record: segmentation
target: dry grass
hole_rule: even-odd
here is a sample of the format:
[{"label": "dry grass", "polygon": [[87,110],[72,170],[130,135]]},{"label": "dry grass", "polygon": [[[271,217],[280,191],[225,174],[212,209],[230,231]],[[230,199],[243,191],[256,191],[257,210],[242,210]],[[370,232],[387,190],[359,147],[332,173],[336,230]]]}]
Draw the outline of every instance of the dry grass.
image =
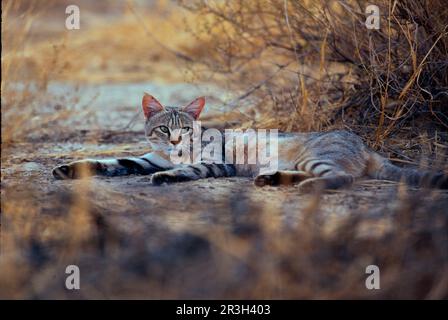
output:
[{"label": "dry grass", "polygon": [[[138,1],[100,3],[81,1],[86,27],[77,32],[65,31],[55,13],[65,9],[65,1],[2,1],[2,178],[0,298],[398,298],[439,299],[448,298],[448,230],[447,195],[442,192],[407,190],[388,183],[362,184],[353,190],[322,195],[300,196],[293,189],[254,190],[249,181],[197,182],[188,187],[150,188],[143,178],[131,177],[127,180],[90,180],[56,184],[47,173],[54,164],[80,158],[130,154],[144,147],[128,145],[138,138],[116,131],[82,133],[75,124],[65,125],[80,110],[75,108],[80,95],[75,89],[70,96],[50,95],[48,87],[54,82],[67,82],[73,85],[139,81],[216,83],[236,94],[227,104],[228,113],[213,120],[235,122],[241,127],[272,127],[288,130],[325,130],[341,126],[359,133],[373,147],[408,165],[426,158],[441,166],[446,165],[448,64],[447,9],[441,1],[378,2],[384,16],[381,31],[366,31],[363,22],[364,1],[236,1],[182,2],[184,10],[164,0],[145,7]],[[63,288],[65,265],[76,263],[82,269],[82,291],[70,292]],[[365,290],[365,267],[370,264],[381,266],[381,291]],[[15,170],[30,161],[44,166],[37,172]],[[79,143],[80,147],[60,148],[66,142]]]},{"label": "dry grass", "polygon": [[377,149],[389,145],[387,139],[411,127],[412,135],[405,134],[405,138],[414,138],[425,130],[433,138],[436,134],[446,147],[448,122],[446,107],[448,100],[448,12],[444,1],[376,1],[381,13],[380,30],[367,30],[364,24],[367,1],[270,1],[257,0],[225,2],[213,1],[182,2],[185,7],[198,14],[199,31],[193,34],[200,42],[190,54],[196,56],[210,73],[225,74],[233,88],[248,93],[256,107],[250,125],[279,127],[285,130],[323,130],[336,127],[344,127],[359,133]]}]

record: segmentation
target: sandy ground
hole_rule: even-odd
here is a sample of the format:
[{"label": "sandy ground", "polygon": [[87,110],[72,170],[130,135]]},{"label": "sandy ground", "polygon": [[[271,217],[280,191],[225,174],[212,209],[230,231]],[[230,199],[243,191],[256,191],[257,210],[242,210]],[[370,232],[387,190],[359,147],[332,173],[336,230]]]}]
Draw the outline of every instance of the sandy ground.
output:
[{"label": "sandy ground", "polygon": [[[115,134],[106,131],[105,136],[109,141],[100,145],[82,142],[51,142],[19,143],[9,150],[13,154],[2,162],[2,189],[13,189],[14,193],[22,191],[34,191],[40,203],[51,204],[53,195],[65,191],[76,193],[87,187],[93,202],[110,212],[110,216],[131,213],[147,216],[146,219],[157,221],[173,229],[186,229],[199,227],[214,221],[220,221],[225,224],[234,209],[229,204],[238,207],[239,203],[249,199],[260,207],[276,212],[280,212],[286,222],[300,221],[300,213],[314,200],[314,195],[300,194],[296,186],[265,187],[261,188],[254,186],[251,178],[210,178],[198,181],[159,186],[150,185],[148,176],[133,175],[124,177],[95,177],[84,180],[55,180],[51,174],[51,169],[56,165],[78,159],[73,153],[90,158],[104,158],[102,151],[110,154],[109,150],[118,150],[117,156],[140,154],[145,152],[145,142],[127,143],[119,143],[124,139],[137,142],[141,133]],[[398,196],[396,192],[398,184],[382,181],[359,181],[349,190],[331,191],[323,195],[320,204],[324,212],[330,216],[345,216],[357,210],[367,212],[373,216],[384,216],[390,210]],[[218,212],[228,212],[224,216]]]},{"label": "sandy ground", "polygon": [[[300,193],[296,186],[264,187],[255,187],[251,178],[211,178],[198,181],[159,186],[153,186],[149,184],[150,177],[134,175],[123,177],[94,177],[82,181],[78,180],[59,181],[52,177],[51,170],[54,166],[83,158],[107,158],[113,155],[120,156],[145,154],[148,150],[146,141],[142,138],[143,132],[106,130],[102,132],[75,131],[64,136],[35,138],[35,142],[27,142],[17,143],[7,150],[9,154],[2,160],[2,184],[3,196],[15,198],[22,192],[33,192],[37,205],[44,208],[48,212],[58,209],[59,194],[66,192],[75,194],[84,192],[88,198],[89,204],[104,213],[111,219],[124,219],[119,227],[145,228],[147,224],[161,225],[173,231],[190,231],[208,227],[213,224],[229,227],[234,214],[244,213],[241,204],[245,205],[249,202],[266,213],[273,212],[280,216],[285,225],[301,223],[302,213],[318,199],[320,210],[329,222],[358,213],[383,221],[381,229],[388,226],[384,223],[401,197],[398,184],[393,182],[369,180],[359,181],[349,189],[328,192],[319,196]],[[448,193],[436,190],[427,195],[428,201],[437,201],[448,204]],[[92,135],[96,141],[92,144]],[[143,225],[138,221],[144,221]]]}]

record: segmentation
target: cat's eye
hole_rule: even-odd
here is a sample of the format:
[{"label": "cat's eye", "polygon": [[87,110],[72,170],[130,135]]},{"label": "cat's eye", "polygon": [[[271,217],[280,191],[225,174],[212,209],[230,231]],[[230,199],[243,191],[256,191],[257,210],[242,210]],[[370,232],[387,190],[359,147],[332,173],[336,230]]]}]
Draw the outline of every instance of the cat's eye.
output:
[{"label": "cat's eye", "polygon": [[192,127],[183,127],[182,130],[183,135],[185,133],[186,133],[190,132],[191,128]]},{"label": "cat's eye", "polygon": [[165,126],[160,126],[159,128],[161,132],[165,133],[169,133],[169,128]]}]

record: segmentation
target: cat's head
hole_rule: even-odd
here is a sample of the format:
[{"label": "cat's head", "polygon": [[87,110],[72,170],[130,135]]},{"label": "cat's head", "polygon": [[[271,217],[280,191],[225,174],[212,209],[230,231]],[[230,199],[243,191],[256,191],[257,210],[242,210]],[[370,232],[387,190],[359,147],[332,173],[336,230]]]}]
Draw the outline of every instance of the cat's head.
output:
[{"label": "cat's head", "polygon": [[194,121],[197,120],[205,104],[205,98],[201,97],[197,98],[187,105],[183,107],[165,107],[152,96],[145,93],[142,100],[142,106],[145,119],[145,133],[147,138],[150,143],[153,150],[161,150],[166,152],[170,152],[181,144],[192,140]]}]

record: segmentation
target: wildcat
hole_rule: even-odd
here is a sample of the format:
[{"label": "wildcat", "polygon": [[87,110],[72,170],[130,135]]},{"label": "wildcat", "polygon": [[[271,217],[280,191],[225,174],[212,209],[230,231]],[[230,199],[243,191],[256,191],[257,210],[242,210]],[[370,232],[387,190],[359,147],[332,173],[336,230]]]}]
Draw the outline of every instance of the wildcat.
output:
[{"label": "wildcat", "polygon": [[402,181],[411,186],[424,186],[448,189],[448,176],[441,172],[431,172],[395,166],[389,161],[366,147],[359,136],[347,131],[314,132],[308,133],[278,133],[278,171],[260,173],[260,168],[256,165],[216,163],[174,164],[170,159],[169,154],[176,146],[192,139],[193,131],[193,124],[198,118],[205,104],[205,97],[197,98],[185,107],[165,107],[152,96],[145,93],[142,100],[142,106],[145,119],[145,133],[153,151],[140,157],[96,160],[90,159],[77,161],[54,168],[52,172],[56,179],[72,179],[87,175],[95,175],[114,176],[135,174],[152,175],[150,180],[153,185],[194,180],[211,177],[249,176],[255,177],[254,182],[257,186],[271,185],[298,184],[299,191],[310,192],[326,189],[336,189],[349,186],[356,179],[363,177],[385,180]]}]

